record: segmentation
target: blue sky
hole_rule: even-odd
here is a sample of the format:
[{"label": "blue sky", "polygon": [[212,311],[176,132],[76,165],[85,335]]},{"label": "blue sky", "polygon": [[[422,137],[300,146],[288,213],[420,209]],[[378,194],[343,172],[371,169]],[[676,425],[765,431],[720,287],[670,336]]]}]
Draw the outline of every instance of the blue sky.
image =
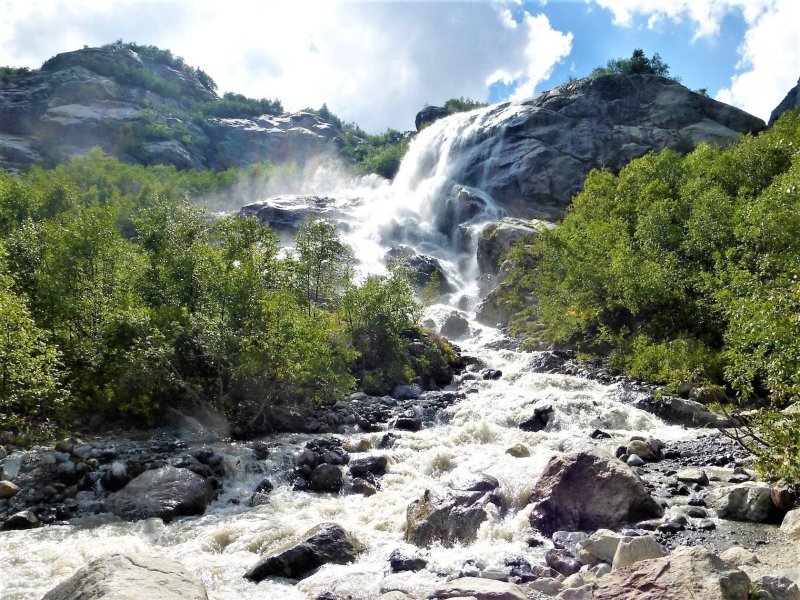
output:
[{"label": "blue sky", "polygon": [[800,0],[558,0],[436,1],[230,0],[224,3],[213,0],[0,0],[0,64],[35,67],[56,53],[121,39],[168,48],[211,75],[223,91],[234,91],[256,97],[279,98],[290,111],[327,104],[335,113],[372,131],[413,128],[414,115],[422,106],[461,96],[492,101],[523,98],[565,82],[570,76],[581,77],[611,58],[628,57],[636,47],[651,55],[658,52],[684,84],[693,89],[706,88],[710,95],[765,119],[800,77]]},{"label": "blue sky", "polygon": [[642,48],[649,57],[657,52],[669,66],[673,75],[681,78],[683,84],[692,89],[707,88],[711,96],[729,84],[739,58],[737,48],[743,39],[747,26],[741,12],[727,13],[722,21],[719,36],[694,40],[696,27],[687,18],[680,22],[664,22],[649,29],[646,16],[637,16],[630,27],[614,26],[612,11],[578,0],[550,1],[542,7],[539,3],[526,3],[516,9],[517,15],[525,10],[538,10],[547,15],[554,29],[573,32],[572,49],[569,56],[555,66],[552,76],[538,85],[541,90],[561,84],[570,77],[582,77],[611,58],[630,56],[634,48]]}]

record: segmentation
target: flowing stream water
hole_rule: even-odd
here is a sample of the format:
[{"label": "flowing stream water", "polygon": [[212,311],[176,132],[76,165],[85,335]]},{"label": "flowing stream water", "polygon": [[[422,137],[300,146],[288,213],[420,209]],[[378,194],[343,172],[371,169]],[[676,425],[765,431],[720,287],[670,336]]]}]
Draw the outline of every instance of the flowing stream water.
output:
[{"label": "flowing stream water", "polygon": [[[417,432],[403,432],[392,449],[376,449],[384,433],[352,434],[370,440],[371,453],[387,455],[389,466],[378,494],[368,497],[352,494],[322,494],[294,491],[282,474],[311,436],[289,434],[264,438],[274,449],[256,472],[251,446],[244,443],[217,443],[210,446],[225,457],[228,474],[223,494],[200,517],[182,518],[166,526],[158,519],[129,523],[107,515],[75,520],[66,525],[0,534],[0,597],[9,600],[34,600],[93,559],[115,551],[138,552],[178,560],[203,581],[212,600],[313,597],[325,591],[356,598],[376,598],[384,590],[399,589],[418,599],[428,596],[438,582],[468,570],[475,572],[502,568],[505,559],[515,555],[538,561],[545,550],[527,547],[525,531],[528,526],[527,498],[545,464],[554,454],[586,444],[591,431],[598,427],[616,436],[605,443],[610,450],[636,432],[668,440],[686,438],[693,434],[631,407],[629,394],[618,384],[606,385],[576,377],[533,373],[534,354],[494,349],[501,333],[470,320],[470,334],[458,342],[465,352],[504,372],[497,381],[470,380],[461,384],[466,398],[445,410],[437,424]],[[443,119],[428,127],[414,140],[393,185],[372,183],[332,192],[350,226],[346,236],[366,272],[381,272],[385,250],[400,243],[437,258],[459,291],[429,310],[429,317],[439,325],[455,306],[470,318],[476,302],[474,239],[483,226],[503,213],[478,186],[466,190],[481,209],[462,219],[453,217],[459,185],[459,147],[481,132],[481,123],[515,110],[512,105],[499,111],[496,107]],[[493,512],[480,528],[475,543],[449,548],[437,546],[423,552],[429,562],[427,568],[415,573],[391,573],[387,557],[403,543],[407,506],[428,488],[442,486],[464,473],[485,473],[497,478],[507,510]],[[367,547],[354,564],[326,566],[299,583],[272,578],[255,585],[242,576],[258,560],[259,554],[295,538],[319,522],[338,522]],[[551,403],[556,411],[544,431],[532,434],[517,427],[540,403]],[[266,505],[249,508],[246,501],[266,474],[276,485]],[[518,443],[530,448],[531,456],[517,459],[505,451]],[[460,229],[458,237],[447,227]]]}]

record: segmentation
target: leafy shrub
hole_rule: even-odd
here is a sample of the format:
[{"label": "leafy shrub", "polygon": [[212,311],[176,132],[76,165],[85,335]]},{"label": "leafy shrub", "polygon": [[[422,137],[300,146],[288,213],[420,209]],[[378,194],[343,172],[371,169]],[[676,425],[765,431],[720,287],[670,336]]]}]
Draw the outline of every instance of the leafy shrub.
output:
[{"label": "leafy shrub", "polygon": [[444,103],[444,107],[450,115],[460,112],[465,112],[473,110],[477,108],[488,106],[488,104],[463,97],[451,98]]},{"label": "leafy shrub", "polygon": [[[658,52],[648,59],[643,50],[639,49],[635,49],[630,58],[626,59],[622,58],[609,60],[605,67],[598,67],[593,70],[589,77],[597,77],[607,75],[625,75],[648,74],[671,78],[669,72],[669,66],[663,62]],[[678,80],[673,77],[672,80]]]},{"label": "leafy shrub", "polygon": [[[593,170],[558,228],[542,232],[532,245],[515,247],[510,254],[513,266],[504,286],[505,299],[518,311],[510,324],[519,333],[530,336],[539,320],[547,326],[544,336],[552,342],[578,344],[583,351],[610,356],[618,367],[643,378],[676,386],[688,382],[729,386],[743,402],[763,397],[776,409],[800,402],[800,234],[800,115],[792,110],[759,136],[744,136],[727,151],[702,145],[684,157],[668,150],[633,160],[616,175]],[[782,437],[769,433],[778,427],[768,414],[759,423],[769,442],[762,455],[765,466],[775,456],[773,470],[786,473],[797,467],[777,445]]]},{"label": "leafy shrub", "polygon": [[[185,196],[204,196],[240,182],[270,176],[270,165],[243,172],[180,172],[171,167],[146,167],[122,164],[94,150],[86,157],[52,169],[34,169],[21,176],[0,173],[0,244],[9,251],[0,258],[0,379],[0,428],[17,442],[52,433],[53,427],[83,413],[130,418],[150,424],[169,407],[209,403],[224,410],[232,422],[253,433],[263,427],[269,407],[276,404],[312,404],[340,399],[360,381],[365,389],[385,389],[417,377],[444,378],[452,357],[445,342],[430,341],[416,326],[420,310],[406,276],[400,272],[359,282],[353,279],[351,250],[341,242],[335,224],[322,220],[310,220],[298,234],[293,252],[278,254],[277,236],[255,219],[235,216],[215,219]],[[428,339],[424,355],[413,357],[407,352],[410,339]]]}]

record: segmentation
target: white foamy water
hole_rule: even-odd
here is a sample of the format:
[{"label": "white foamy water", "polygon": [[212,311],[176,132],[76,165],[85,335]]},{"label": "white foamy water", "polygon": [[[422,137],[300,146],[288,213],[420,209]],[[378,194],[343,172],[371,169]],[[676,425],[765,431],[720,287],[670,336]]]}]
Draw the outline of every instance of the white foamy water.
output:
[{"label": "white foamy water", "polygon": [[[263,474],[254,473],[252,451],[244,444],[215,444],[212,448],[225,456],[230,477],[224,481],[225,493],[200,517],[184,518],[165,526],[159,519],[130,523],[106,516],[74,521],[68,525],[0,534],[0,597],[7,600],[34,600],[93,559],[117,551],[134,551],[178,560],[203,581],[212,600],[233,600],[279,597],[289,600],[312,597],[323,592],[373,599],[386,590],[399,589],[418,599],[428,596],[439,581],[459,574],[468,562],[480,570],[501,568],[506,557],[523,556],[532,561],[540,560],[543,550],[529,548],[524,540],[528,521],[527,498],[544,466],[554,454],[590,443],[589,433],[597,427],[615,435],[602,443],[611,450],[634,434],[650,434],[665,440],[689,437],[687,430],[667,426],[654,416],[632,408],[624,389],[578,378],[532,373],[533,354],[486,348],[500,333],[472,322],[469,338],[458,341],[465,351],[504,373],[499,381],[467,380],[459,385],[466,398],[444,411],[438,424],[417,432],[402,432],[394,448],[376,450],[383,433],[355,434],[370,440],[371,452],[386,455],[390,463],[379,493],[373,496],[296,492],[281,478],[294,453],[302,449],[309,436],[275,436],[264,439],[275,447],[267,460],[259,462]],[[345,237],[353,245],[365,272],[380,272],[385,251],[400,243],[437,258],[459,289],[446,302],[465,296],[475,301],[474,258],[475,233],[502,213],[480,189],[466,189],[483,207],[473,214],[453,217],[458,191],[459,149],[469,136],[479,135],[483,122],[514,114],[514,104],[505,109],[481,110],[440,121],[425,129],[413,143],[393,186],[369,181],[351,182],[351,188],[334,190],[338,208],[351,228]],[[494,509],[480,529],[476,543],[452,548],[435,547],[422,551],[430,563],[419,573],[390,573],[387,556],[404,542],[406,508],[429,488],[446,485],[462,473],[484,473],[498,478],[506,510]],[[255,584],[242,577],[260,556],[324,521],[338,522],[366,546],[356,562],[348,565],[328,565],[298,583],[274,578]],[[536,406],[550,403],[555,411],[544,431],[533,433],[520,430],[517,424],[531,417]],[[255,508],[245,507],[253,489],[266,476],[277,485],[266,504]],[[532,451],[530,457],[514,458],[505,450],[522,443]],[[446,304],[431,308],[430,317],[439,323],[452,308]],[[459,240],[444,227],[462,228]]]}]

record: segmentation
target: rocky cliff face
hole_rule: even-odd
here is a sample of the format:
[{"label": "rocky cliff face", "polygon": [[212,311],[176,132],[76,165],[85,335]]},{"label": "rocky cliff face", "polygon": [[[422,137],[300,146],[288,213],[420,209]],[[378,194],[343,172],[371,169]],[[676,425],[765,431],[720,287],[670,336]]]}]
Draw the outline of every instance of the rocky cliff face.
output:
[{"label": "rocky cliff face", "polygon": [[211,118],[203,114],[202,108],[221,101],[206,77],[177,60],[164,58],[164,51],[154,56],[121,46],[87,48],[58,55],[47,61],[39,70],[0,79],[0,169],[15,171],[41,162],[56,162],[85,153],[96,145],[120,159],[146,164],[170,164],[180,168],[215,168],[241,167],[265,160],[279,162],[291,159],[302,160],[311,155],[334,150],[341,141],[340,132],[315,115],[307,113],[277,116],[264,115],[252,118]]},{"label": "rocky cliff face", "polygon": [[784,113],[791,109],[800,107],[800,79],[799,77],[797,85],[790,90],[782,101],[771,113],[769,121],[769,125],[771,125]]},{"label": "rocky cliff face", "polygon": [[764,129],[764,122],[740,110],[693,92],[673,80],[653,75],[610,76],[573,81],[517,104],[499,104],[467,115],[457,115],[436,123],[431,129],[453,120],[466,118],[469,122],[459,125],[465,134],[458,141],[459,167],[450,174],[454,184],[478,188],[490,194],[508,214],[515,217],[552,219],[560,216],[574,194],[581,189],[585,177],[591,168],[607,168],[615,172],[628,162],[649,152],[669,148],[686,153],[702,142],[726,146],[745,133]]}]

